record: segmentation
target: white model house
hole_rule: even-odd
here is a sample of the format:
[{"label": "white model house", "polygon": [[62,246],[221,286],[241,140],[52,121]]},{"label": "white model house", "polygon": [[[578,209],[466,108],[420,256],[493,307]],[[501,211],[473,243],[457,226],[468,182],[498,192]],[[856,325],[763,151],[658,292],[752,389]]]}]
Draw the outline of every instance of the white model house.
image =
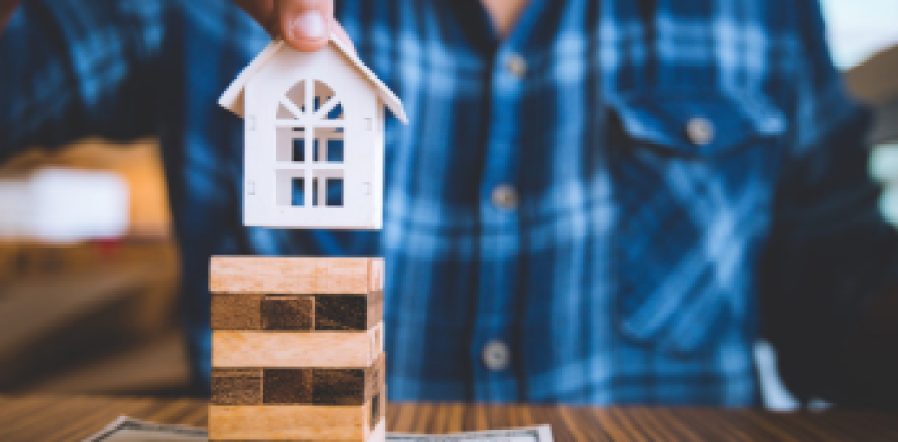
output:
[{"label": "white model house", "polygon": [[405,124],[407,118],[401,102],[359,59],[350,48],[333,38],[325,49],[312,53],[298,52],[281,41],[272,42],[244,69],[218,100],[220,105],[245,118],[243,219],[246,226],[335,229],[380,229],[382,224],[384,124],[384,106]]}]

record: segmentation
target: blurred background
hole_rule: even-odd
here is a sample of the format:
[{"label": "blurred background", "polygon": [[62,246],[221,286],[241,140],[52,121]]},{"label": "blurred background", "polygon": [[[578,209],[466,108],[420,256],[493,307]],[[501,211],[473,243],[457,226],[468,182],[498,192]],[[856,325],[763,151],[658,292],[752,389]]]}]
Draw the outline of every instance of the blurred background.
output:
[{"label": "blurred background", "polygon": [[[172,395],[188,393],[189,372],[177,307],[178,253],[171,235],[163,172],[155,140],[143,140],[124,146],[89,138],[52,154],[36,146],[0,166],[0,392],[30,393],[41,392]],[[898,226],[898,0],[823,0],[834,61],[845,73],[847,86],[858,98],[876,109],[876,126],[869,141],[875,145],[869,171],[886,186],[880,203],[884,215]],[[777,380],[774,353],[762,342],[756,348],[767,408],[787,410],[798,406]]]}]

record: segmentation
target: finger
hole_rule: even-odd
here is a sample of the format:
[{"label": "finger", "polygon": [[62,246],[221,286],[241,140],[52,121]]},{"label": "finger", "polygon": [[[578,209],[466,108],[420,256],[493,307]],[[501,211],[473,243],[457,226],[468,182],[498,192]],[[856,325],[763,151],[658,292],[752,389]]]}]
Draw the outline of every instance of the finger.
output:
[{"label": "finger", "polygon": [[303,51],[315,51],[324,47],[328,42],[335,21],[333,17],[333,0],[275,0],[275,12],[280,30],[279,35],[283,37],[286,42],[298,50]]}]

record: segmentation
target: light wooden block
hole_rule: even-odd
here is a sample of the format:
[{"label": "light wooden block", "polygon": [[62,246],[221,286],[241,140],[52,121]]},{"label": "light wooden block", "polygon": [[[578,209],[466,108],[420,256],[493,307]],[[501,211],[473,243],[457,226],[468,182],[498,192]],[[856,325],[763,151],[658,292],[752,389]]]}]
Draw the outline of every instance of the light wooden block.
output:
[{"label": "light wooden block", "polygon": [[371,366],[383,351],[382,322],[376,326],[361,332],[272,332],[250,331],[212,331],[212,367],[288,367],[292,368],[315,367],[363,368]]},{"label": "light wooden block", "polygon": [[334,294],[365,294],[383,291],[383,259],[377,258],[280,257],[237,256],[213,256],[210,262],[210,290],[214,293],[253,293],[303,295]]},{"label": "light wooden block", "polygon": [[384,419],[372,420],[372,407],[370,402],[359,406],[282,405],[244,406],[210,405],[209,410],[209,440],[281,440],[285,439],[327,441],[368,441],[380,431],[379,426]]}]

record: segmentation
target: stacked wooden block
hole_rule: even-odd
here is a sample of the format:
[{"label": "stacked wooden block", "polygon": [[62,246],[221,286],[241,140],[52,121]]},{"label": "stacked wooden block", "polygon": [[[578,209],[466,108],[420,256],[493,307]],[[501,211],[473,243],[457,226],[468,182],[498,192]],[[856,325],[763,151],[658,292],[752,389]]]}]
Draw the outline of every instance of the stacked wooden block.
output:
[{"label": "stacked wooden block", "polygon": [[211,440],[309,440],[382,441],[385,437],[385,372],[382,331],[383,295],[383,261],[375,258],[286,258],[264,257],[213,257],[211,262],[212,320],[212,403],[209,410],[209,435]]}]

